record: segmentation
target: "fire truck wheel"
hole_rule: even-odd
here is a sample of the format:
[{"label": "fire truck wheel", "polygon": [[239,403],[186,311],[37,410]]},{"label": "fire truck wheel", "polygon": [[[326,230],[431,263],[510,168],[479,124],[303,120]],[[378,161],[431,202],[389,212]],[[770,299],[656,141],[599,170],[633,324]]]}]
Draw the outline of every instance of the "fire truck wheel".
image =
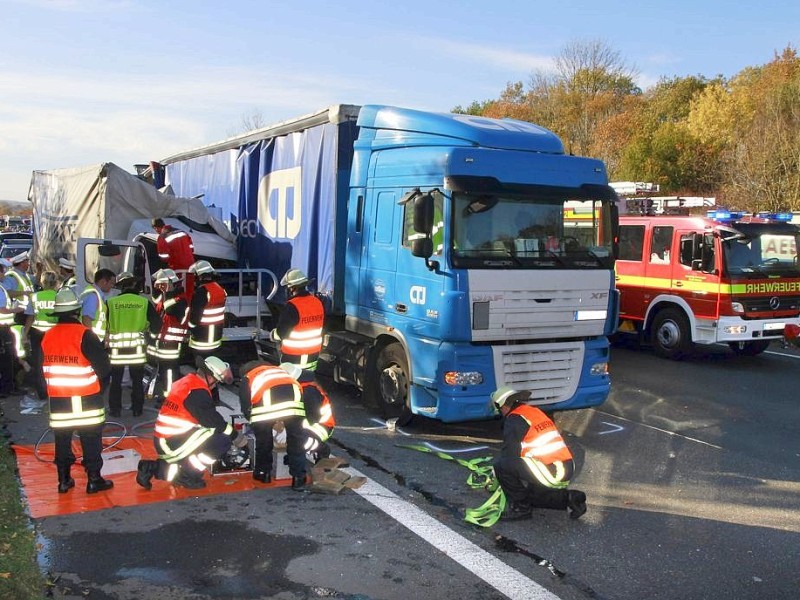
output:
[{"label": "fire truck wheel", "polygon": [[732,342],[728,344],[735,354],[742,356],[755,356],[765,351],[769,346],[770,342],[767,340],[756,340],[758,341],[744,342]]},{"label": "fire truck wheel", "polygon": [[689,353],[692,348],[692,343],[688,319],[684,313],[677,309],[669,308],[659,312],[655,317],[651,329],[651,342],[656,354],[662,357],[677,360]]},{"label": "fire truck wheel", "polygon": [[410,381],[408,363],[403,346],[398,343],[392,343],[380,350],[377,358],[374,396],[385,418],[398,418],[397,424],[406,425],[411,419],[410,400],[409,395]]}]

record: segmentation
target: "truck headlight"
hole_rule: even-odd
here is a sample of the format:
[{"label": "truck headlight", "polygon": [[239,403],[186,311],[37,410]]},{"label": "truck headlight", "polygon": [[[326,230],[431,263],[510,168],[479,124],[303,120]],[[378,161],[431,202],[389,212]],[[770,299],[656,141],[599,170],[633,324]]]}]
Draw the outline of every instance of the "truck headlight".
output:
[{"label": "truck headlight", "polygon": [[608,375],[608,365],[607,361],[602,363],[596,363],[591,366],[590,370],[590,374],[594,376],[599,376]]},{"label": "truck headlight", "polygon": [[467,372],[449,371],[444,374],[444,380],[446,384],[455,386],[472,385],[478,385],[483,383],[483,375],[479,372]]}]

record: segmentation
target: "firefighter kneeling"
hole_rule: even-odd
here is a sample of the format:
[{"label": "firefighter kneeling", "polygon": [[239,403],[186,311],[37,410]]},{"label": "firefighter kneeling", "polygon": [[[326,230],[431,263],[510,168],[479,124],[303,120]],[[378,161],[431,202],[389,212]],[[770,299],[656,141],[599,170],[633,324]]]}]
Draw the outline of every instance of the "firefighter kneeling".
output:
[{"label": "firefighter kneeling", "polygon": [[227,453],[232,444],[242,448],[248,444],[245,435],[237,431],[216,411],[211,392],[220,383],[232,383],[233,379],[229,364],[212,355],[207,358],[195,373],[187,375],[174,383],[158,414],[154,429],[154,443],[160,458],[156,460],[143,460],[139,462],[136,480],[139,485],[150,490],[152,478],[170,481],[173,485],[194,489],[206,487],[203,472]]}]

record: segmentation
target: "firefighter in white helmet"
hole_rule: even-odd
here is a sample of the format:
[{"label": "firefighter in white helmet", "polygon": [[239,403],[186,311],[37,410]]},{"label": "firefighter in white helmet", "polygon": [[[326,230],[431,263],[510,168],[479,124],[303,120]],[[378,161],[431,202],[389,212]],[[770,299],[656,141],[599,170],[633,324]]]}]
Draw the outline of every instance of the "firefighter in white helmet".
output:
[{"label": "firefighter in white helmet", "polygon": [[180,280],[172,269],[160,269],[154,273],[153,284],[156,292],[152,300],[160,319],[160,327],[150,329],[150,339],[147,349],[148,359],[157,367],[151,387],[157,407],[168,394],[172,384],[178,377],[181,355],[189,336],[188,321],[189,305],[179,284]]},{"label": "firefighter in white helmet", "polygon": [[196,277],[195,288],[190,300],[189,325],[190,332],[189,345],[196,357],[206,357],[221,347],[227,294],[216,280],[216,272],[209,262],[202,259],[192,264],[188,272]]},{"label": "firefighter in white helmet", "polygon": [[272,339],[279,344],[280,361],[296,364],[303,369],[315,371],[323,340],[323,329],[325,314],[322,302],[307,290],[308,278],[300,269],[291,269],[283,277],[280,283],[287,288],[288,298],[286,305],[280,313],[276,327],[272,332]]},{"label": "firefighter in white helmet", "polygon": [[574,472],[573,456],[551,418],[539,409],[524,403],[530,396],[530,392],[516,390],[508,386],[502,386],[490,396],[495,409],[503,416],[503,443],[500,454],[494,461],[494,472],[511,506],[502,517],[507,520],[526,519],[532,517],[532,508],[546,508],[569,511],[570,518],[577,519],[586,512],[586,494],[580,491],[566,489]]}]

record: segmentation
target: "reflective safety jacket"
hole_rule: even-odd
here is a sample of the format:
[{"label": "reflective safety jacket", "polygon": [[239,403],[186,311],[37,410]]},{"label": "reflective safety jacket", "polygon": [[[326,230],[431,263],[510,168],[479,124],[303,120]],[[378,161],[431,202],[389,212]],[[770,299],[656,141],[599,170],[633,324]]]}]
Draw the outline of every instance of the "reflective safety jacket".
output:
[{"label": "reflective safety jacket", "polygon": [[[332,405],[328,396],[321,386],[312,381],[300,383],[303,394],[304,403],[306,411],[306,418],[303,422],[303,427],[316,438],[321,442],[327,441],[332,434],[335,424]],[[309,398],[313,395],[313,401]]]},{"label": "reflective safety jacket", "polygon": [[27,273],[23,272],[15,268],[13,268],[7,271],[6,276],[14,280],[16,284],[15,291],[23,291],[27,293],[23,296],[16,298],[18,304],[24,308],[27,308],[30,300],[30,296],[34,291],[33,283]]},{"label": "reflective safety jacket", "polygon": [[[189,395],[196,390],[205,391],[211,399],[211,392],[205,380],[193,372],[180,379],[173,384],[169,394],[161,406],[154,428],[154,435],[158,440],[158,444],[163,458],[170,463],[177,462],[192,456],[217,430],[213,427],[206,427],[199,423],[186,407],[185,403]],[[224,433],[230,435],[233,431],[232,424],[227,424]]]},{"label": "reflective safety jacket", "polygon": [[520,456],[536,478],[548,487],[561,488],[567,486],[568,480],[564,479],[568,472],[564,467],[564,463],[573,459],[572,455],[563,438],[552,420],[542,411],[535,407],[527,405],[518,405],[508,415],[517,415],[523,418],[528,425],[528,429],[521,442]]},{"label": "reflective safety jacket", "polygon": [[52,328],[57,322],[57,318],[52,312],[55,302],[56,290],[51,289],[47,290],[42,290],[34,293],[31,298],[34,312],[34,319],[31,326],[41,332],[45,332]]},{"label": "reflective safety jacket", "polygon": [[107,326],[106,303],[99,290],[93,286],[89,286],[81,293],[81,300],[88,294],[95,294],[97,298],[97,309],[93,318],[91,328],[100,341],[104,341],[105,339]]},{"label": "reflective safety jacket", "polygon": [[155,300],[155,307],[162,320],[161,332],[151,338],[147,348],[147,354],[157,360],[173,361],[179,359],[183,343],[187,341],[189,336],[188,321],[189,308],[185,298],[178,292],[170,292],[158,296]]},{"label": "reflective safety jacket", "polygon": [[157,239],[157,249],[160,259],[171,269],[177,271],[182,270],[186,270],[195,262],[193,242],[190,235],[186,232],[167,225]]},{"label": "reflective safety jacket", "polygon": [[[10,311],[12,307],[12,302],[6,290],[0,286],[0,305],[7,310]],[[0,326],[9,326],[14,324],[15,320],[15,315],[11,312],[6,313],[0,313]]]},{"label": "reflective safety jacket", "polygon": [[81,351],[82,340],[87,328],[78,323],[60,323],[45,333],[42,339],[42,369],[50,401],[50,428],[75,427],[100,424],[105,421],[104,401],[100,391],[100,384],[96,373],[91,363]]},{"label": "reflective safety jacket", "polygon": [[302,391],[299,383],[289,376],[286,371],[278,367],[270,365],[259,365],[249,371],[245,376],[250,394],[251,409],[249,419],[251,423],[266,421],[274,421],[294,416],[304,418],[306,413],[302,399]]},{"label": "reflective safety jacket", "polygon": [[296,295],[287,302],[296,308],[298,315],[298,322],[284,338],[280,340],[281,360],[299,365],[305,369],[315,371],[323,340],[324,308],[320,300],[312,294]]},{"label": "reflective safety jacket", "polygon": [[217,283],[212,281],[203,283],[195,288],[192,304],[190,308],[189,322],[190,332],[189,347],[201,351],[209,351],[221,347],[224,321],[225,305],[228,293]]},{"label": "reflective safety jacket", "polygon": [[110,361],[112,365],[129,365],[144,364],[146,360],[145,346],[146,344],[145,335],[148,325],[147,316],[149,301],[145,298],[133,293],[125,293],[107,300],[108,316],[108,322],[107,333],[110,352]]}]

